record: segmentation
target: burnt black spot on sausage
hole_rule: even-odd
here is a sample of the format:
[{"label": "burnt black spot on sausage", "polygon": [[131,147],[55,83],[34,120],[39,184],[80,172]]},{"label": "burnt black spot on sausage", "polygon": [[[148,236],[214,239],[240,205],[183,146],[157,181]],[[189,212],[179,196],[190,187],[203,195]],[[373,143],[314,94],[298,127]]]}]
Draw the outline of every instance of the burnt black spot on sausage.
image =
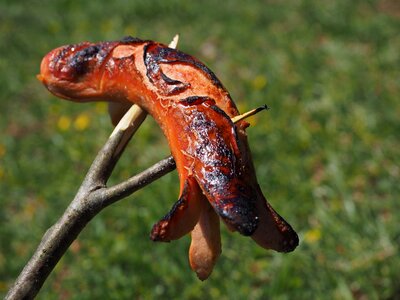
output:
[{"label": "burnt black spot on sausage", "polygon": [[160,67],[159,65],[152,55],[149,54],[149,49],[152,44],[150,43],[144,46],[144,52],[143,57],[144,63],[146,67],[146,74],[150,82],[154,83],[154,76],[160,71]]},{"label": "burnt black spot on sausage", "polygon": [[161,73],[161,76],[162,78],[167,84],[172,85],[182,85],[183,83],[181,81],[177,80],[175,80],[169,77],[163,73]]},{"label": "burnt black spot on sausage", "polygon": [[212,98],[205,96],[191,96],[181,100],[179,103],[185,106],[195,105],[199,105],[207,101],[209,101],[213,104],[215,104],[215,102]]},{"label": "burnt black spot on sausage", "polygon": [[162,72],[160,72],[161,77],[164,82],[169,86],[171,86],[171,88],[169,88],[169,94],[173,94],[177,93],[186,89],[190,86],[190,83],[184,83],[178,80],[175,80],[169,77]]},{"label": "burnt black spot on sausage", "polygon": [[226,112],[222,110],[222,109],[215,105],[213,105],[209,107],[224,118],[228,120],[229,122],[233,124],[232,120],[231,119],[226,113]]},{"label": "burnt black spot on sausage", "polygon": [[203,175],[205,180],[203,183],[204,188],[209,192],[218,193],[224,193],[226,190],[226,185],[229,184],[230,176],[226,172],[222,172],[222,168],[219,164],[218,161],[213,161],[214,166],[208,166],[204,169],[206,170]]},{"label": "burnt black spot on sausage", "polygon": [[167,95],[172,95],[183,91],[187,89],[190,85],[190,83],[184,83],[178,80],[173,79],[169,77],[163,73],[160,67],[160,62],[157,57],[153,56],[149,50],[154,44],[150,43],[144,46],[144,60],[147,70],[146,74],[148,78],[159,90],[162,94]]},{"label": "burnt black spot on sausage", "polygon": [[222,109],[215,105],[212,105],[211,108],[212,109],[223,117],[230,123],[232,124],[232,129],[233,127],[232,134],[233,134],[237,144],[239,144],[239,137],[238,137],[236,125],[234,124],[231,118],[227,115],[225,111],[222,110]]},{"label": "burnt black spot on sausage", "polygon": [[88,72],[88,64],[91,59],[94,59],[101,49],[99,45],[94,45],[86,48],[78,52],[73,56],[69,62],[69,65],[71,68],[75,73],[75,75],[82,75]]},{"label": "burnt black spot on sausage", "polygon": [[156,81],[156,77],[160,78],[159,72],[162,72],[158,64],[165,63],[169,64],[178,63],[183,63],[194,66],[199,69],[208,76],[211,80],[213,84],[222,89],[225,89],[222,84],[212,71],[202,63],[193,57],[178,50],[167,47],[159,44],[154,43],[150,43],[144,47],[144,61],[147,71],[147,75],[151,82],[158,86],[160,88],[161,86]]},{"label": "burnt black spot on sausage", "polygon": [[140,39],[135,37],[130,36],[126,36],[124,37],[119,41],[124,44],[135,43],[140,43],[144,41]]},{"label": "burnt black spot on sausage", "polygon": [[66,46],[60,51],[58,53],[54,58],[53,61],[54,63],[58,63],[60,60],[65,58],[65,54],[66,55],[72,50],[74,46],[73,45],[69,45],[67,46]]},{"label": "burnt black spot on sausage", "polygon": [[193,57],[187,54],[175,49],[158,47],[159,51],[159,58],[160,62],[166,63],[170,63],[183,62],[196,67],[200,69],[211,79],[213,83],[220,88],[224,88],[222,84],[213,72],[207,67],[202,63]]},{"label": "burnt black spot on sausage", "polygon": [[219,199],[216,203],[215,207],[219,215],[223,218],[225,222],[232,226],[236,229],[243,235],[248,236],[253,234],[257,228],[259,222],[259,218],[256,213],[255,207],[254,200],[248,198],[243,196],[237,196],[239,197],[224,199]]},{"label": "burnt black spot on sausage", "polygon": [[[194,136],[190,150],[190,154],[198,160],[202,164],[200,169],[203,188],[212,193],[225,193],[230,180],[234,177],[235,169],[235,157],[233,151],[223,138],[223,134],[212,119],[207,117],[203,110],[210,106],[204,103],[213,100],[207,97],[189,97],[185,99],[186,105],[192,104],[193,106],[188,124],[188,132]],[[201,104],[205,105],[199,107]]]}]

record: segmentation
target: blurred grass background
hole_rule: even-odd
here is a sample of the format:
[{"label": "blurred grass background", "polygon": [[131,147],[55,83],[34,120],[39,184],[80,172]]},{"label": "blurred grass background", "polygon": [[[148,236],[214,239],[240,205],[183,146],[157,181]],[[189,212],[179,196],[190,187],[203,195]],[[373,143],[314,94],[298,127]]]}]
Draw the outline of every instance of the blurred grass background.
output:
[{"label": "blurred grass background", "polygon": [[[134,1],[0,0],[0,297],[4,295],[30,257],[47,228],[56,221],[73,197],[90,163],[112,130],[104,104],[75,104],[59,100],[49,94],[35,78],[42,56],[59,45],[84,41],[114,40],[129,35],[168,43],[176,32],[181,34],[180,49],[201,59],[214,71],[231,93],[242,111],[266,103],[273,109],[252,119],[248,133],[260,183],[271,203],[299,232],[301,243],[294,253],[281,254],[263,250],[249,239],[230,233],[223,227],[223,253],[210,279],[201,283],[189,269],[187,255],[189,238],[166,244],[152,243],[148,237],[152,225],[168,211],[178,196],[177,174],[173,173],[104,211],[91,222],[52,273],[39,294],[39,299],[295,299],[400,299],[399,219],[400,137],[400,6],[397,0],[355,1],[278,0],[264,1]],[[131,143],[113,175],[112,182],[120,182],[170,153],[158,126],[149,118]]]}]

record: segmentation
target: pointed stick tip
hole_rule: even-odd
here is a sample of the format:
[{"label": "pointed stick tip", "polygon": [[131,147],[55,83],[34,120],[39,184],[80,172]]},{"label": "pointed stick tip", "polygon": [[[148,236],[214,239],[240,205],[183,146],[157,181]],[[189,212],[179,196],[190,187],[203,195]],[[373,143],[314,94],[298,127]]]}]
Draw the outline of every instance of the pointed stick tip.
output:
[{"label": "pointed stick tip", "polygon": [[236,116],[232,118],[231,119],[233,123],[236,123],[242,120],[254,115],[263,110],[268,110],[270,109],[265,103],[264,105],[257,108],[244,113],[240,115]]},{"label": "pointed stick tip", "polygon": [[271,108],[266,104],[263,105],[251,111],[249,111],[249,113],[254,111],[253,115],[254,114],[255,114],[263,110],[268,110]]},{"label": "pointed stick tip", "polygon": [[168,46],[171,48],[176,49],[177,45],[179,41],[179,34],[176,34],[173,38],[171,42],[170,42]]}]

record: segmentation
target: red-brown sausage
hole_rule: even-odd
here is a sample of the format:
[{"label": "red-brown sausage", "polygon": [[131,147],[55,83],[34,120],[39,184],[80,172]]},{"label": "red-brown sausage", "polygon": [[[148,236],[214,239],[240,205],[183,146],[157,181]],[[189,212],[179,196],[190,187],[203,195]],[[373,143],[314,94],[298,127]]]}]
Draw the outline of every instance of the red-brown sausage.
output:
[{"label": "red-brown sausage", "polygon": [[229,94],[211,70],[192,56],[159,43],[128,37],[120,41],[96,43],[86,42],[57,48],[45,56],[41,65],[41,73],[38,77],[52,93],[63,98],[79,102],[92,101],[111,101],[125,104],[136,103],[153,116],[160,126],[168,140],[177,168],[180,179],[180,197],[169,213],[153,227],[151,238],[157,241],[168,241],[176,239],[193,230],[206,206],[203,202],[207,200],[230,229],[252,237],[262,247],[283,252],[292,251],[298,244],[297,234],[272,208],[266,201],[257,182],[245,131],[247,124],[244,120],[234,125],[230,118],[239,114]]}]

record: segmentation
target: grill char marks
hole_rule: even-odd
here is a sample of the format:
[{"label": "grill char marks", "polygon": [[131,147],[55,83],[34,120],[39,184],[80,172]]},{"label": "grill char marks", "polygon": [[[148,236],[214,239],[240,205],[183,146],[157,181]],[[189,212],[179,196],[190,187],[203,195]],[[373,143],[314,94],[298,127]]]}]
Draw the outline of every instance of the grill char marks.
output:
[{"label": "grill char marks", "polygon": [[100,52],[101,48],[101,47],[97,45],[92,45],[82,50],[77,52],[71,59],[68,64],[75,73],[75,75],[79,76],[84,74],[90,71],[89,65],[91,60],[97,59],[96,55]]},{"label": "grill char marks", "polygon": [[185,119],[185,132],[189,137],[189,143],[184,151],[193,159],[193,174],[211,204],[223,220],[233,229],[237,230],[244,235],[250,235],[256,230],[258,223],[258,216],[255,207],[256,196],[253,190],[244,185],[246,172],[240,157],[239,143],[235,126],[225,112],[218,108],[214,100],[208,97],[192,96],[180,101],[179,106]]},{"label": "grill char marks", "polygon": [[[107,42],[96,44],[92,44],[85,42],[78,44],[68,46],[59,53],[55,60],[56,61],[62,60],[66,57],[71,56],[68,60],[64,62],[65,66],[62,71],[66,75],[72,78],[78,79],[82,76],[91,72],[96,66],[99,67],[108,56],[113,48],[121,44],[127,45],[128,44],[138,44],[147,42],[138,38],[127,36],[119,41],[111,42]],[[74,54],[72,53],[78,51]]]},{"label": "grill char marks", "polygon": [[74,47],[74,45],[70,45],[63,47],[57,54],[53,59],[51,62],[51,63],[53,66],[57,64],[62,60],[64,59],[66,55],[70,53]]},{"label": "grill char marks", "polygon": [[130,36],[126,36],[124,37],[119,41],[123,44],[140,43],[145,42],[145,41],[139,38]]},{"label": "grill char marks", "polygon": [[147,76],[152,83],[158,88],[160,92],[168,96],[176,94],[187,89],[190,85],[190,83],[184,83],[170,78],[163,73],[161,69],[160,64],[164,63],[168,64],[181,63],[189,65],[201,70],[204,74],[210,78],[213,84],[219,88],[224,89],[222,84],[211,70],[199,61],[194,58],[193,57],[178,50],[166,47],[156,43],[150,43],[144,47],[144,61],[147,71]]},{"label": "grill char marks", "polygon": [[[161,71],[160,63],[166,63],[165,59],[160,55],[162,51],[157,51],[160,49],[165,49],[167,48],[162,48],[153,43],[150,43],[144,47],[144,62],[147,70],[146,74],[149,79],[156,87],[160,93],[166,96],[170,96],[176,94],[185,90],[190,85],[174,79],[170,78]],[[176,51],[176,50],[170,49]]]}]

